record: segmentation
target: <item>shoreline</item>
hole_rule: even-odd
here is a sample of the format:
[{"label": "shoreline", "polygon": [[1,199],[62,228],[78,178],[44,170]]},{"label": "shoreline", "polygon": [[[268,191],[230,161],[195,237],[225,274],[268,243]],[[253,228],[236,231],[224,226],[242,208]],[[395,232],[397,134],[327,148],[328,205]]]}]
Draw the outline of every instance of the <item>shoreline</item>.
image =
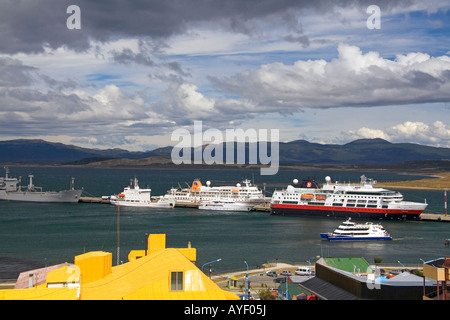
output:
[{"label": "shoreline", "polygon": [[429,190],[440,190],[445,191],[450,190],[450,173],[444,172],[440,172],[438,173],[433,173],[432,175],[428,175],[433,178],[426,178],[418,180],[405,181],[391,182],[385,182],[377,183],[377,187],[383,187],[396,189],[406,189]]}]

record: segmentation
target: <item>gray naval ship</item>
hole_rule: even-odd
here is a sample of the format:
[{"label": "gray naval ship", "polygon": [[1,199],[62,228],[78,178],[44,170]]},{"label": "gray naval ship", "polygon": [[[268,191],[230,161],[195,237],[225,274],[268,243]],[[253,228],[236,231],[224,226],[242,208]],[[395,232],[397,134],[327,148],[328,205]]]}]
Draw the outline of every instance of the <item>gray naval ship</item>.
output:
[{"label": "gray naval ship", "polygon": [[76,203],[79,201],[82,191],[82,190],[74,190],[74,178],[72,178],[72,186],[70,190],[56,191],[43,191],[41,187],[37,187],[33,185],[33,175],[29,174],[29,185],[25,187],[21,187],[21,179],[13,178],[9,177],[9,169],[5,168],[6,172],[5,177],[0,177],[0,200],[35,202],[45,202],[72,203]]}]

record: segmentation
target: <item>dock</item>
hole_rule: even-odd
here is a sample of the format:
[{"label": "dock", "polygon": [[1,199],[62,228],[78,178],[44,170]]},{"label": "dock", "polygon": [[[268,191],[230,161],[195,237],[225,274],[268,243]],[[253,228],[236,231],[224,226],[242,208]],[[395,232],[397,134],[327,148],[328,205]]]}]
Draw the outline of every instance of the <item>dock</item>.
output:
[{"label": "dock", "polygon": [[[93,203],[106,204],[110,204],[110,202],[109,198],[103,197],[80,197],[79,203]],[[200,203],[182,202],[177,202],[175,206],[175,207],[188,208],[198,208],[199,204]],[[255,206],[253,210],[256,211],[270,212],[270,208],[269,204],[265,204],[267,205],[259,205]]]},{"label": "dock", "polygon": [[257,205],[253,207],[253,211],[261,211],[270,212],[270,204],[266,204],[268,205]]},{"label": "dock", "polygon": [[450,222],[450,215],[440,214],[422,213],[420,216],[420,220],[427,221],[431,221],[446,222]]},{"label": "dock", "polygon": [[80,197],[79,202],[82,203],[97,203],[110,204],[110,200],[106,198],[98,197]]}]

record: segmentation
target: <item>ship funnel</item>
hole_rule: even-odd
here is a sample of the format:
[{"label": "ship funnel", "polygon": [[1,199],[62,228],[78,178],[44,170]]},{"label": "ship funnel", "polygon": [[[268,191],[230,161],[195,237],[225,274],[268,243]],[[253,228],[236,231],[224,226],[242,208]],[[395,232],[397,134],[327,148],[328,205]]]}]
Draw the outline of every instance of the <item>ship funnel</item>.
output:
[{"label": "ship funnel", "polygon": [[199,191],[201,186],[202,186],[202,185],[199,179],[197,179],[193,181],[191,188],[192,191]]}]

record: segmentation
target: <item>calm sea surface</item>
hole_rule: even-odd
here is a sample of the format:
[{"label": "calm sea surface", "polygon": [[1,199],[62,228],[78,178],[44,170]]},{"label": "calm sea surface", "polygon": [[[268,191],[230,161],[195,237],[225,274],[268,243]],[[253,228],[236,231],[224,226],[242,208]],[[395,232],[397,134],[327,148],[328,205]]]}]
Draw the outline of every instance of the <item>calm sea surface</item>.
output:
[{"label": "calm sea surface", "polygon": [[[265,212],[236,213],[182,208],[164,209],[120,208],[120,260],[126,262],[129,250],[144,249],[144,233],[166,233],[166,246],[184,248],[190,242],[197,251],[197,267],[221,257],[221,261],[213,264],[213,273],[246,269],[245,260],[251,269],[268,261],[282,261],[292,263],[305,263],[309,259],[319,256],[348,257],[363,257],[371,264],[375,257],[381,258],[383,263],[399,264],[422,264],[421,259],[427,260],[450,255],[450,248],[443,245],[444,239],[450,238],[450,224],[437,222],[414,222],[384,221],[383,225],[393,237],[394,241],[382,242],[346,243],[331,243],[322,241],[318,233],[333,231],[341,221],[330,218],[314,218],[273,216]],[[74,256],[88,251],[101,250],[113,253],[113,263],[116,263],[117,243],[117,207],[104,204],[56,204],[24,203],[0,201],[0,278],[14,278],[22,271],[64,262],[73,262]],[[84,196],[100,196],[120,193],[133,177],[138,178],[141,188],[150,187],[153,195],[163,195],[169,188],[190,185],[193,179],[200,178],[203,183],[210,179],[213,186],[236,184],[246,178],[251,179],[262,189],[265,184],[268,197],[276,189],[286,187],[292,180],[313,176],[321,183],[328,174],[333,180],[358,182],[362,173],[378,181],[412,180],[422,177],[381,172],[315,172],[281,171],[276,176],[259,176],[259,170],[191,170],[117,169],[26,167],[10,167],[10,176],[22,177],[22,185],[28,185],[28,174],[34,173],[34,184],[48,190],[69,189],[71,177],[75,177],[75,188],[84,188]],[[425,198],[430,205],[425,212],[444,213],[444,191],[433,191],[401,190],[406,200],[423,202]]]}]

